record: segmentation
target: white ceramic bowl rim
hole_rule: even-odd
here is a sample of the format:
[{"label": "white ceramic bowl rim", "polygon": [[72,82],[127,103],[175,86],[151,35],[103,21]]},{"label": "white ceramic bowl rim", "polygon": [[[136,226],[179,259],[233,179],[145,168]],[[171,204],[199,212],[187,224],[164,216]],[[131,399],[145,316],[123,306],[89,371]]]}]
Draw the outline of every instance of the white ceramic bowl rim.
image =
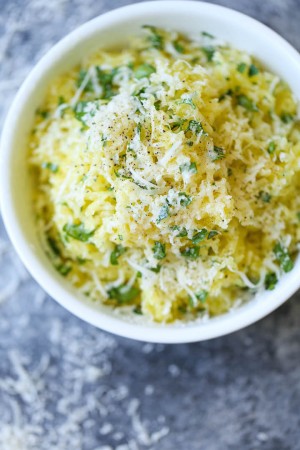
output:
[{"label": "white ceramic bowl rim", "polygon": [[48,265],[39,256],[24,234],[22,224],[18,218],[17,207],[12,196],[14,177],[11,171],[13,156],[13,138],[18,129],[19,118],[26,110],[26,106],[36,83],[53,65],[80,42],[89,38],[103,27],[117,27],[119,23],[141,17],[146,24],[149,13],[162,15],[174,10],[176,14],[201,14],[207,18],[219,15],[227,26],[234,28],[234,24],[240,23],[244,27],[250,27],[258,42],[266,38],[272,51],[280,51],[286,55],[285,62],[300,74],[300,54],[276,33],[253,19],[235,11],[217,5],[191,1],[158,1],[135,4],[114,10],[96,18],[79,27],[59,42],[42,58],[29,75],[20,89],[11,107],[4,126],[1,142],[0,167],[0,201],[4,222],[11,240],[21,259],[32,275],[45,290],[64,307],[80,318],[104,330],[126,337],[149,342],[172,343],[180,343],[204,340],[224,335],[242,328],[262,318],[278,307],[298,289],[300,284],[300,263],[298,258],[294,270],[284,277],[273,292],[266,292],[256,299],[234,311],[201,324],[177,325],[144,325],[128,322],[121,318],[96,309],[78,298],[49,269]]}]

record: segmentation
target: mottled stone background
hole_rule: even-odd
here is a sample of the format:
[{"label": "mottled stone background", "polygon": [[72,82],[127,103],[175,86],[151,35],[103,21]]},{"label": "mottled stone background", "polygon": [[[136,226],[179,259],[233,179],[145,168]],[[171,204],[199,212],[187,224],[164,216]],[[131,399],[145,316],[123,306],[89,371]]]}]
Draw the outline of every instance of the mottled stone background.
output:
[{"label": "mottled stone background", "polygon": [[[0,450],[144,450],[296,450],[300,448],[300,293],[266,319],[238,333],[212,341],[197,344],[173,346],[153,345],[134,342],[103,333],[70,315],[45,294],[26,272],[14,252],[0,223],[0,302],[0,376]],[[17,88],[37,60],[56,42],[79,24],[110,9],[133,2],[122,0],[0,0],[0,127]],[[242,11],[262,21],[281,34],[300,50],[300,0],[224,0],[216,2]]]}]

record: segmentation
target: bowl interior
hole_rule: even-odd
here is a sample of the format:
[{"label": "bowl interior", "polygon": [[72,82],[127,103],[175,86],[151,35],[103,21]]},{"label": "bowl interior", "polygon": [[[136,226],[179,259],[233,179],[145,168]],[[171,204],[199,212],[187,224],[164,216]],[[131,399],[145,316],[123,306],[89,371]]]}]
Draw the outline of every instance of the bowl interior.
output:
[{"label": "bowl interior", "polygon": [[197,35],[202,31],[206,31],[227,42],[254,55],[266,66],[289,84],[296,97],[300,99],[300,56],[293,48],[272,31],[252,19],[225,8],[198,2],[169,1],[138,4],[116,10],[100,17],[84,25],[68,36],[50,51],[35,68],[20,90],[8,116],[2,136],[2,144],[0,178],[1,204],[5,223],[11,238],[21,258],[32,274],[48,293],[76,315],[93,324],[109,331],[125,336],[147,341],[162,342],[188,342],[219,336],[243,327],[262,317],[277,307],[293,293],[299,285],[300,261],[298,257],[294,270],[282,278],[275,291],[263,293],[249,303],[230,313],[210,320],[202,324],[192,323],[183,328],[182,324],[162,325],[139,323],[139,317],[132,322],[117,316],[109,309],[102,306],[88,303],[85,298],[79,298],[78,294],[54,269],[42,250],[37,237],[32,209],[31,188],[27,165],[27,144],[36,108],[42,103],[46,88],[54,77],[64,72],[79,62],[84,56],[102,47],[106,48],[124,45],[128,37],[139,32],[141,25],[148,24],[177,30],[190,35]]}]

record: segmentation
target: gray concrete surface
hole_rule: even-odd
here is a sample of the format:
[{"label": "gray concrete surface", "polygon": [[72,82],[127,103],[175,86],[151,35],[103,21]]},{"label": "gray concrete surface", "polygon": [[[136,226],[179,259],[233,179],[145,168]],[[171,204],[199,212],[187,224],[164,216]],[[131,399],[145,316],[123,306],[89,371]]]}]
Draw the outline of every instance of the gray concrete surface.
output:
[{"label": "gray concrete surface", "polygon": [[[144,450],[299,450],[300,444],[300,292],[271,316],[242,331],[213,341],[190,345],[170,346],[143,344],[116,337],[100,331],[70,315],[45,294],[24,269],[14,252],[0,222],[0,290],[5,298],[0,307],[0,450]],[[124,0],[0,0],[0,125],[18,87],[35,62],[58,40],[81,23],[107,10],[133,2]],[[281,34],[300,50],[300,0],[224,0],[216,2],[242,11],[262,21]]]}]

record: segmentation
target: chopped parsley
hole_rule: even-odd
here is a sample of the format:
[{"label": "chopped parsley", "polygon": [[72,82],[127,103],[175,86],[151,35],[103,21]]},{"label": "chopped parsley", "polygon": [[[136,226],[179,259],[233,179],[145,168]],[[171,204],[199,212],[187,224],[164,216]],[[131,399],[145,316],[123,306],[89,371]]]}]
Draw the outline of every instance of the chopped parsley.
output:
[{"label": "chopped parsley", "polygon": [[49,170],[53,173],[57,173],[59,169],[59,166],[56,164],[49,162],[45,162],[47,163],[42,163],[42,168],[48,169]]},{"label": "chopped parsley", "polygon": [[258,111],[258,107],[256,105],[250,98],[243,94],[237,96],[237,104],[243,107],[247,110],[249,111],[256,112]]},{"label": "chopped parsley", "polygon": [[162,266],[159,264],[157,266],[150,269],[151,271],[155,273],[159,273],[161,269]]},{"label": "chopped parsley", "polygon": [[271,141],[268,146],[267,150],[269,154],[273,154],[275,152],[276,146],[275,142],[273,141]]},{"label": "chopped parsley", "polygon": [[182,99],[177,101],[176,103],[179,104],[185,104],[189,105],[194,109],[196,109],[196,107],[191,98],[184,98]]},{"label": "chopped parsley", "polygon": [[212,151],[209,151],[209,156],[212,161],[215,161],[223,159],[225,157],[225,153],[223,148],[216,146],[214,146]]},{"label": "chopped parsley", "polygon": [[219,96],[219,101],[225,100],[224,99],[228,96],[232,96],[233,92],[232,89],[228,89],[225,93],[221,94],[220,98]]},{"label": "chopped parsley", "polygon": [[146,63],[139,66],[135,69],[134,74],[136,79],[149,78],[151,74],[156,72],[156,71],[155,67],[147,63]]},{"label": "chopped parsley", "polygon": [[102,89],[102,94],[100,98],[109,100],[112,96],[116,95],[117,92],[115,87],[114,86],[113,79],[116,74],[119,68],[115,68],[110,71],[108,69],[108,71],[101,69],[98,65],[96,68],[97,79]]},{"label": "chopped parsley", "polygon": [[88,71],[84,69],[81,69],[79,73],[78,78],[76,82],[76,85],[78,88],[81,87],[85,79],[87,78],[87,82],[86,82],[84,87],[83,90],[84,93],[90,92],[94,92],[94,90],[92,82],[90,78],[89,76],[88,78]]},{"label": "chopped parsley", "polygon": [[173,44],[173,46],[177,52],[182,54],[183,52],[184,54],[184,48],[182,44],[178,41],[174,41]]},{"label": "chopped parsley", "polygon": [[285,112],[283,112],[280,117],[282,122],[286,124],[288,124],[292,122],[294,120],[294,116],[292,114]]},{"label": "chopped parsley", "polygon": [[38,115],[44,119],[46,119],[50,116],[50,112],[47,110],[39,110],[38,108],[37,113]]},{"label": "chopped parsley", "polygon": [[195,162],[190,162],[192,163],[185,163],[179,166],[180,171],[181,173],[185,172],[189,172],[193,174],[197,173],[197,166]]},{"label": "chopped parsley", "polygon": [[72,267],[71,266],[67,264],[62,263],[55,266],[56,270],[62,275],[65,276],[69,275],[68,274],[72,269]]},{"label": "chopped parsley", "polygon": [[282,244],[278,242],[274,247],[273,251],[276,259],[279,263],[284,272],[288,272],[292,270],[294,266],[294,264],[289,253],[287,249],[281,245]]},{"label": "chopped parsley", "polygon": [[[195,292],[195,296],[199,303],[204,304],[208,296],[208,291],[204,290],[201,290],[196,293]],[[198,306],[194,304],[194,301],[192,297],[190,295],[189,297],[189,302],[191,307],[193,307]]]},{"label": "chopped parsley", "polygon": [[164,42],[163,37],[159,34],[158,29],[154,26],[149,25],[145,25],[141,27],[149,30],[150,34],[149,38],[148,36],[148,41],[152,47],[159,50],[163,50],[163,46]]},{"label": "chopped parsley", "polygon": [[110,259],[110,263],[113,265],[118,265],[118,258],[125,253],[127,249],[120,244],[116,244],[118,245],[115,245],[115,249],[111,252]]},{"label": "chopped parsley", "polygon": [[190,120],[189,123],[188,127],[186,131],[190,131],[197,135],[204,133],[204,131],[203,127],[201,123],[195,120]]},{"label": "chopped parsley", "polygon": [[207,238],[207,239],[211,239],[217,235],[219,234],[219,232],[215,230],[211,230],[208,235]]},{"label": "chopped parsley", "polygon": [[204,46],[206,47],[202,47],[201,49],[204,53],[206,56],[208,62],[210,62],[212,61],[216,50],[215,49],[213,46]]},{"label": "chopped parsley", "polygon": [[204,240],[207,236],[208,234],[208,230],[205,228],[203,228],[194,235],[192,239],[193,244],[197,244]]},{"label": "chopped parsley", "polygon": [[50,248],[54,255],[59,256],[61,255],[60,249],[55,239],[49,236],[47,239],[47,242]]},{"label": "chopped parsley", "polygon": [[93,116],[94,115],[96,111],[94,102],[80,101],[75,105],[74,110],[75,118],[81,122],[84,126],[87,126],[87,120],[89,116]]},{"label": "chopped parsley", "polygon": [[207,37],[211,39],[212,39],[216,38],[211,34],[209,32],[203,31],[201,32],[202,36]]},{"label": "chopped parsley", "polygon": [[115,287],[113,287],[108,290],[107,293],[110,299],[116,300],[119,304],[122,304],[131,302],[136,299],[136,298],[140,293],[140,289],[134,286],[131,286],[125,283]]},{"label": "chopped parsley", "polygon": [[180,205],[183,206],[187,207],[188,206],[191,204],[192,200],[191,196],[190,196],[183,192],[181,192],[180,191],[179,196]]},{"label": "chopped parsley", "polygon": [[80,224],[66,224],[63,226],[63,230],[66,234],[66,235],[82,242],[87,242],[92,235],[94,234],[95,230],[91,231],[87,231],[85,228],[83,223],[78,223]]},{"label": "chopped parsley", "polygon": [[278,279],[276,273],[272,272],[273,273],[268,273],[265,278],[265,288],[268,290],[274,290],[276,285],[278,281]]},{"label": "chopped parsley", "polygon": [[259,73],[259,69],[253,64],[251,64],[249,68],[248,73],[249,77],[251,77],[257,75]]},{"label": "chopped parsley", "polygon": [[143,313],[140,305],[136,306],[133,310],[133,313],[139,315],[143,315]]},{"label": "chopped parsley", "polygon": [[138,158],[137,157],[137,153],[131,148],[130,144],[128,144],[126,150],[126,152],[131,153],[134,159]]},{"label": "chopped parsley", "polygon": [[244,73],[247,67],[247,64],[243,62],[242,62],[238,64],[237,67],[237,71],[241,73]]},{"label": "chopped parsley", "polygon": [[158,217],[157,222],[158,223],[165,219],[169,216],[169,210],[168,205],[163,205],[161,209],[160,210]]},{"label": "chopped parsley", "polygon": [[270,203],[272,197],[269,193],[264,191],[260,191],[259,194],[258,198],[259,198],[265,203]]},{"label": "chopped parsley", "polygon": [[173,231],[179,231],[179,233],[175,236],[178,237],[186,237],[188,233],[187,232],[186,228],[184,227],[180,228],[179,226],[172,226],[171,229]]},{"label": "chopped parsley", "polygon": [[297,218],[300,222],[300,212],[297,212]]},{"label": "chopped parsley", "polygon": [[160,110],[161,106],[161,102],[162,104],[161,100],[158,100],[154,102],[154,106],[156,110]]},{"label": "chopped parsley", "polygon": [[185,124],[187,120],[185,119],[180,118],[174,122],[170,124],[171,130],[176,132],[177,131],[181,131],[183,129],[183,125]]},{"label": "chopped parsley", "polygon": [[66,103],[66,101],[64,97],[63,96],[59,96],[58,99],[58,106],[62,106],[61,105]]},{"label": "chopped parsley", "polygon": [[194,245],[195,246],[190,246],[180,249],[180,253],[183,254],[181,255],[188,259],[193,260],[197,259],[199,257],[199,253],[200,249],[198,246]]},{"label": "chopped parsley", "polygon": [[166,253],[165,244],[160,243],[159,241],[155,241],[154,245],[152,249],[153,250],[154,256],[156,259],[161,260],[165,258],[166,257]]}]

